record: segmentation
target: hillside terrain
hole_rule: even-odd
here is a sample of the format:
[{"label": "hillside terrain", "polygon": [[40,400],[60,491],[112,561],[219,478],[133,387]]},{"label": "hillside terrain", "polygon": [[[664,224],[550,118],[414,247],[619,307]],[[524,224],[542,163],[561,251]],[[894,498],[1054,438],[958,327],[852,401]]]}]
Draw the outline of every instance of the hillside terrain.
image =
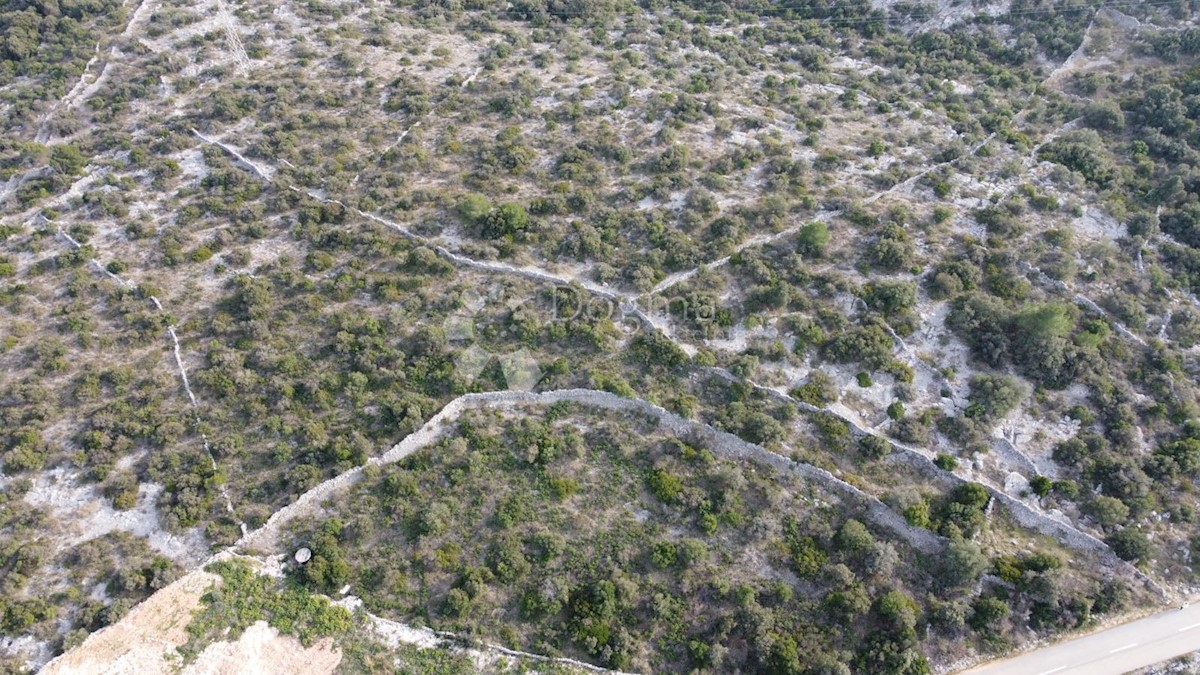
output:
[{"label": "hillside terrain", "polygon": [[[566,0],[393,0],[0,0],[0,645],[3,672],[222,671],[253,657],[267,670],[298,664],[323,672],[561,671],[843,673],[937,673],[1181,601],[1200,587],[1197,478],[1200,473],[1200,31],[1189,3],[967,3]],[[291,561],[301,546],[315,554],[303,567]]]}]

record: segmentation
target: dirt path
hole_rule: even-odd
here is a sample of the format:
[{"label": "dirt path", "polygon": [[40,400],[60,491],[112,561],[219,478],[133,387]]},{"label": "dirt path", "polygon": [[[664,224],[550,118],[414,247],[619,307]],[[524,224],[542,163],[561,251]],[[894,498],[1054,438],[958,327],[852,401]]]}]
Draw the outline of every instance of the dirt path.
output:
[{"label": "dirt path", "polygon": [[[771,235],[759,235],[749,238],[736,246],[732,253],[721,258],[690,269],[671,274],[649,291],[650,296],[659,294],[695,276],[701,271],[711,271],[727,265],[733,257],[751,248],[772,244],[795,234],[803,227],[814,221],[827,223],[844,212],[843,210],[825,210],[817,213],[810,218]],[[902,181],[882,191],[877,192],[862,200],[862,204],[870,204],[882,198],[908,190],[919,180],[931,174],[972,155],[995,137],[994,132],[976,144],[963,154],[953,159],[933,165]]]},{"label": "dirt path", "polygon": [[217,147],[224,151],[233,157],[237,165],[248,170],[255,175],[261,180],[270,184],[273,180],[274,169],[265,169],[247,158],[235,148],[221,141],[209,138],[192,127],[191,132],[204,143]]},{"label": "dirt path", "polygon": [[[361,217],[386,226],[413,240],[433,248],[441,255],[458,266],[488,272],[518,276],[536,282],[557,285],[578,284],[594,296],[607,300],[620,302],[624,313],[637,319],[644,329],[659,330],[688,354],[697,354],[697,347],[677,338],[663,324],[654,321],[638,307],[638,297],[596,283],[570,279],[536,267],[519,267],[505,263],[478,260],[450,251],[434,239],[418,235],[400,224],[349,206],[343,202],[288,184],[287,188],[315,199],[349,208]],[[995,498],[1003,502],[1025,526],[1062,535],[1064,544],[1081,550],[1100,551],[1113,564],[1129,570],[1161,593],[1166,592],[1142,573],[1115,556],[1105,543],[1070,523],[1065,523],[1024,502],[1012,498],[999,486],[982,483]],[[785,392],[751,383],[758,389],[808,411],[833,415],[849,425],[859,435],[871,435],[881,438],[910,462],[923,469],[932,465],[930,452],[907,446],[876,432],[862,428],[853,421],[828,408],[822,409],[794,399]],[[806,223],[800,223],[774,234],[754,237],[740,244],[732,255],[673,275],[650,291],[651,295],[662,292],[692,277],[702,269],[714,269],[728,263],[732,256],[751,247],[778,241],[797,232]],[[870,203],[911,188],[921,178],[972,155],[995,137],[993,132],[959,156],[928,168],[909,178],[864,199],[863,203]],[[256,174],[263,182],[274,183],[272,172],[262,169],[226,144],[209,139],[193,130],[202,141],[215,145],[232,155],[240,165]],[[813,219],[826,221],[839,214],[840,210],[818,212]],[[957,481],[969,480],[955,474],[936,470]],[[715,369],[732,379],[737,378],[722,369]],[[1013,120],[1020,119],[1027,111],[1022,109]]]},{"label": "dirt path", "polygon": [[199,606],[202,595],[221,577],[201,570],[195,570],[158,591],[136,606],[117,622],[89,635],[81,645],[53,659],[39,671],[48,675],[79,675],[89,673],[129,675],[145,675],[170,672],[169,655],[188,641],[186,629],[195,608]]},{"label": "dirt path", "polygon": [[678,437],[698,440],[717,456],[732,460],[751,460],[763,462],[781,471],[789,471],[814,482],[864,511],[868,518],[924,553],[932,554],[942,550],[943,540],[930,531],[914,527],[880,501],[818,467],[797,462],[733,435],[696,421],[683,418],[647,401],[589,389],[567,389],[542,392],[501,391],[467,394],[453,400],[421,427],[380,456],[371,459],[364,466],[351,469],[312,488],[291,504],[273,514],[264,525],[241,539],[236,545],[238,549],[248,551],[276,552],[282,543],[281,537],[287,525],[301,518],[314,518],[322,511],[321,504],[361,480],[366,466],[382,466],[397,462],[437,442],[464,412],[478,408],[507,409],[530,405],[547,406],[564,401],[612,411],[646,416],[656,420],[661,428]]},{"label": "dirt path", "polygon": [[[115,44],[109,48],[109,57],[94,78],[89,83],[89,77],[95,65],[100,59],[102,38],[94,44],[94,55],[87,63],[75,84],[38,119],[34,142],[45,144],[51,140],[49,125],[59,110],[75,108],[96,93],[106,78],[113,59],[119,57],[120,53]],[[117,39],[123,40],[131,36],[137,25],[141,23],[151,8],[152,0],[139,0]],[[129,0],[124,0],[122,6],[127,5]],[[0,196],[0,204],[4,200]]]},{"label": "dirt path", "polygon": [[[289,184],[288,189],[328,203],[334,203],[353,211],[362,217],[390,228],[410,239],[432,247],[457,266],[502,274],[511,274],[537,282],[563,285],[579,282],[536,268],[524,268],[502,263],[479,261],[450,251],[432,239],[416,234],[400,224],[346,205],[341,201],[320,195]],[[1097,543],[1111,563],[1128,568],[1161,593],[1166,593],[1147,577],[1117,558],[1102,541],[1070,524],[1055,519],[1040,510],[1007,495],[1002,488],[988,483],[981,483],[998,499],[1023,519],[1022,524],[1047,532],[1062,533],[1066,545],[1082,550],[1097,551]],[[758,389],[808,411],[833,415],[847,424],[858,434],[879,437],[917,466],[923,469],[933,464],[929,453],[897,442],[881,434],[862,428],[853,421],[828,408],[822,409],[794,399],[785,392],[751,383]],[[647,328],[654,330],[663,328],[637,308],[637,298],[594,283],[581,285],[590,293],[605,300],[629,299],[623,306]],[[266,172],[258,168],[230,147],[194,132],[201,140],[217,146],[234,156],[244,168],[248,168],[266,182],[273,182]],[[872,202],[911,185],[920,177],[972,154],[966,154],[930,168],[921,173],[867,199]],[[747,241],[738,249],[783,238],[797,231],[801,224],[775,234]],[[695,354],[698,348],[679,339],[668,331],[663,329],[664,334],[688,354]],[[729,257],[707,264],[708,268],[725,264]],[[357,481],[355,477],[344,474],[333,480]],[[949,472],[941,472],[959,482],[967,479]],[[976,150],[992,139],[990,135],[972,147]],[[821,212],[818,217],[831,218],[837,211]],[[256,541],[255,533],[242,540],[248,543]],[[722,369],[714,369],[733,380],[733,375]],[[319,495],[311,497],[307,494],[300,499],[320,499]]]},{"label": "dirt path", "polygon": [[[219,466],[211,449],[207,436],[202,430],[199,402],[192,389],[182,354],[180,342],[175,327],[172,323],[167,328],[167,332],[172,342],[172,351],[183,386],[190,403],[197,432],[200,436],[205,453],[210,460],[213,471],[219,472]],[[91,267],[127,289],[137,290],[136,284],[110,271],[98,260],[94,258],[88,261]],[[222,482],[219,487],[227,512],[234,517],[235,511],[226,485]],[[83,245],[58,226],[57,235],[75,249],[81,249]],[[160,314],[165,310],[157,297],[149,296],[148,300]],[[248,530],[244,522],[238,520],[239,528],[244,536]]]}]

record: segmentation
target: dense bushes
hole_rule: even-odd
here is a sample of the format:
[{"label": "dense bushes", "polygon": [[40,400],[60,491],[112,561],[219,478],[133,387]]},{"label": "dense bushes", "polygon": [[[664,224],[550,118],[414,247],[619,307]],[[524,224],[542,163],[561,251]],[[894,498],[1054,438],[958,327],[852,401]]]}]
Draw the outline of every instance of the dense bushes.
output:
[{"label": "dense bushes", "polygon": [[[324,557],[332,546],[351,564],[351,579],[373,611],[405,618],[414,614],[432,617],[436,626],[478,633],[513,646],[578,654],[606,666],[676,672],[697,668],[794,668],[815,658],[844,673],[846,659],[925,673],[914,627],[922,608],[913,598],[920,594],[899,587],[897,569],[909,569],[899,543],[884,540],[862,522],[803,505],[789,487],[792,477],[714,458],[705,448],[658,436],[654,429],[604,414],[562,411],[538,420],[503,421],[483,413],[461,419],[457,436],[380,473],[354,492],[342,516],[298,537]],[[820,589],[821,606],[813,609],[797,588],[741,570],[731,574],[721,560],[733,550],[784,550],[786,561],[767,555],[765,565],[783,564]],[[571,447],[532,463],[521,459],[544,454],[527,448],[578,435],[575,425],[584,430]],[[553,489],[555,481],[569,474],[579,487],[565,494]],[[501,611],[521,619],[497,625],[487,618]],[[297,577],[313,588],[325,587],[301,568]],[[432,529],[422,524],[435,509],[443,523]],[[778,528],[750,526],[764,518],[776,522]],[[733,618],[749,614],[766,621],[740,622]],[[979,561],[970,558],[963,564],[971,574]],[[761,511],[767,502],[780,504],[781,510]],[[734,643],[753,645],[745,652],[732,649]],[[780,644],[782,635],[795,636],[797,642]],[[644,517],[620,516],[630,508]],[[732,633],[715,630],[724,621]]]},{"label": "dense bushes", "polygon": [[483,236],[490,239],[511,238],[525,231],[529,226],[529,217],[525,209],[519,204],[508,202],[493,206],[487,198],[477,194],[467,195],[459,206],[459,213],[467,223],[476,227]]},{"label": "dense bushes", "polygon": [[915,305],[917,297],[916,283],[900,281],[901,282],[881,282],[867,286],[864,290],[863,297],[868,307],[887,316],[893,316],[909,311]]},{"label": "dense bushes", "polygon": [[1115,168],[1112,161],[1105,153],[1099,136],[1092,130],[1071,133],[1042,150],[1042,156],[1046,159],[1059,163],[1080,174],[1088,181],[1101,186],[1109,184],[1115,177]]},{"label": "dense bushes", "polygon": [[887,332],[876,323],[868,323],[864,326],[852,328],[832,337],[823,347],[823,352],[827,358],[837,362],[855,362],[874,370],[884,369],[892,360],[893,341]]},{"label": "dense bushes", "polygon": [[1082,370],[1097,345],[1091,337],[1099,327],[1088,323],[1080,331],[1079,312],[1074,306],[1055,302],[1029,306],[1013,313],[1000,300],[978,293],[962,294],[954,300],[947,323],[972,349],[972,354],[989,365],[998,366],[1010,361],[1029,379],[1047,386],[1062,387],[1074,380],[1077,373]]},{"label": "dense bushes", "polygon": [[830,240],[830,236],[827,225],[823,222],[815,221],[801,226],[796,236],[796,248],[799,253],[815,257],[821,256]]},{"label": "dense bushes", "polygon": [[977,375],[970,378],[969,407],[965,412],[966,416],[988,421],[1004,417],[1016,406],[1025,395],[1024,388],[1019,381],[1011,377],[991,375]]},{"label": "dense bushes", "polygon": [[645,367],[672,370],[677,369],[688,363],[689,359],[686,353],[659,330],[652,333],[641,332],[631,340],[629,348],[632,356],[636,362]]},{"label": "dense bushes", "polygon": [[1131,527],[1127,527],[1119,530],[1108,537],[1106,541],[1116,554],[1125,560],[1134,561],[1141,561],[1147,558],[1151,550],[1150,542],[1146,535],[1141,530]]},{"label": "dense bushes", "polygon": [[18,78],[26,78],[18,92],[18,118],[33,111],[29,101],[50,99],[64,94],[68,87],[66,81],[83,70],[84,62],[93,54],[96,41],[107,31],[113,31],[120,4],[117,0],[64,0],[50,3],[8,3],[0,12],[0,83],[8,85]]},{"label": "dense bushes", "polygon": [[283,634],[295,636],[307,647],[320,637],[342,635],[351,629],[353,622],[350,612],[343,607],[333,606],[326,598],[319,598],[298,587],[281,587],[278,581],[270,576],[258,574],[244,562],[234,560],[214,563],[207,569],[221,577],[221,582],[207,591],[201,598],[201,607],[187,624],[188,642],[180,650],[186,659],[194,658],[211,642],[218,640],[236,640],[244,630],[257,621],[263,620]]},{"label": "dense bushes", "polygon": [[[1072,408],[1082,433],[1054,449],[1067,479],[1032,478],[1029,488],[1050,507],[1097,521],[1125,556],[1146,557],[1134,533],[1151,510],[1168,514],[1153,536],[1195,517],[1186,484],[1197,472],[1197,442],[1173,428],[1192,415],[1191,360],[1174,348],[1192,332],[1179,289],[1200,279],[1195,189],[1193,34],[1147,37],[1149,48],[1181,65],[1117,81],[1097,69],[1035,87],[1046,59],[1075,51],[1089,12],[1018,2],[1012,14],[899,39],[886,25],[926,11],[898,8],[888,20],[864,3],[766,12],[753,3],[520,2],[497,13],[479,3],[418,1],[352,15],[317,3],[297,11],[330,21],[329,50],[298,47],[296,73],[236,72],[206,61],[213,35],[198,35],[160,57],[135,50],[86,105],[66,106],[61,131],[101,123],[59,144],[0,141],[0,180],[34,170],[16,197],[32,202],[93,171],[79,199],[54,202],[64,227],[91,246],[65,254],[52,249],[52,226],[0,255],[4,310],[13,316],[33,305],[59,335],[3,339],[21,381],[0,391],[0,460],[9,475],[77,466],[118,509],[136,505],[142,481],[164,484],[159,505],[168,528],[199,526],[219,543],[328,476],[358,464],[420,425],[455,395],[507,386],[500,360],[466,365],[469,346],[444,331],[448,314],[473,312],[471,343],[490,355],[529,349],[549,374],[539,387],[591,386],[646,399],[827,468],[871,494],[912,489],[886,459],[893,447],[826,414],[798,421],[795,409],[739,389],[744,383],[697,384],[687,377],[688,353],[659,332],[625,337],[611,317],[550,319],[497,302],[477,313],[456,298],[463,288],[524,283],[457,272],[449,256],[359,220],[355,208],[380,214],[467,256],[549,267],[627,292],[730,254],[689,279],[669,312],[673,330],[709,338],[735,325],[751,338],[719,341],[694,356],[822,407],[839,401],[908,443],[942,442],[934,427],[970,453],[982,449],[985,430],[1023,403],[1030,417],[1052,423]],[[616,664],[711,669],[920,672],[916,641],[944,610],[949,635],[970,627],[997,639],[1024,617],[1043,631],[1085,616],[1063,592],[1034,608],[1023,596],[1054,571],[1014,563],[1003,594],[990,584],[973,605],[957,593],[979,577],[981,552],[967,540],[985,527],[987,495],[974,488],[896,498],[909,520],[954,538],[932,585],[841,505],[786,504],[801,517],[781,526],[753,474],[706,459],[703,450],[660,452],[650,464],[616,434],[573,437],[550,424],[463,435],[472,450],[428,467],[415,460],[371,497],[387,504],[375,522],[349,516],[305,534],[317,555],[296,579],[323,593],[359,583],[378,611],[409,615],[521,642]],[[41,99],[74,78],[93,37],[93,23],[115,3],[59,1],[5,14],[1,78],[14,121],[38,112],[18,89],[50,72]],[[77,373],[73,358],[109,341],[153,346],[174,321],[201,405],[197,425],[175,380],[108,383],[109,373]],[[89,288],[93,255],[136,280],[162,262],[180,272],[157,280],[166,313],[129,312],[127,334],[88,327],[91,308],[145,299]],[[391,22],[429,21],[482,36],[479,75],[469,84],[447,49],[385,34]],[[203,103],[145,139],[122,136],[132,101],[161,85]],[[776,538],[761,558],[803,584],[718,578],[729,566],[727,540],[763,531]],[[186,124],[206,125],[278,169],[279,182],[264,185],[213,147],[194,154]],[[944,347],[909,331],[938,327],[942,299],[952,304],[947,323],[990,373],[968,378],[937,360]],[[1167,306],[1175,312],[1163,346],[1144,350],[1069,305],[1073,292],[1090,295],[1148,342]],[[363,66],[352,87],[328,89],[314,74],[357,69],[361,53],[394,50],[406,71],[394,80]],[[1072,220],[1081,201],[1125,224],[1128,237],[1111,242]],[[583,464],[605,456],[631,514],[612,505]],[[821,371],[823,358],[863,372],[843,396]],[[169,7],[150,17],[155,36],[199,15]],[[138,563],[113,588],[160,583],[160,571]],[[88,423],[60,437],[54,408],[63,402]],[[829,57],[844,51],[884,69],[847,70]],[[255,60],[287,41],[246,35]],[[480,465],[524,488],[518,495],[479,478]],[[1030,176],[1020,161],[1042,158],[1062,166]],[[596,519],[573,530],[560,522],[593,507]],[[325,202],[280,188],[284,182],[330,195]],[[1052,131],[1079,113],[1091,131]],[[413,132],[378,158],[375,154],[401,127]],[[178,219],[150,218],[149,194]],[[176,398],[119,393],[119,387],[177,393]],[[970,386],[964,415],[937,417],[959,401]],[[224,512],[220,488],[230,491],[237,516]],[[207,435],[220,470],[206,457],[198,433]],[[1088,49],[1104,48],[1102,19]],[[691,600],[716,609],[695,620]],[[11,558],[14,580],[32,563]],[[1020,271],[1037,263],[1052,280]],[[921,163],[950,163],[918,177]],[[260,124],[227,126],[252,114]]]}]

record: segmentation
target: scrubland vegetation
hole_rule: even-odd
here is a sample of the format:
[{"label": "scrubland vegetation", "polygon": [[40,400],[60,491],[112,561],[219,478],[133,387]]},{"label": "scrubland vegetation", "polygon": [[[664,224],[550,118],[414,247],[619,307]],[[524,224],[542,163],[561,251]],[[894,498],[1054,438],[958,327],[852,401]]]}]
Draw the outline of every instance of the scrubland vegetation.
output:
[{"label": "scrubland vegetation", "polygon": [[[199,644],[229,618],[271,620],[348,585],[372,614],[527,651],[634,671],[931,672],[1161,602],[1196,586],[1200,408],[1195,385],[1200,327],[1199,32],[1189,5],[1015,2],[1003,7],[678,1],[360,2],[11,1],[0,5],[0,631],[0,665],[15,672],[37,667],[327,480],[377,458],[465,393],[581,388],[642,400],[844,482],[835,489],[757,459],[732,458],[654,423],[581,407],[464,413],[443,436],[395,466],[368,467],[363,480],[289,528],[288,547],[307,541],[318,555],[281,588],[224,567],[231,598],[254,595],[252,612],[214,596],[194,625]],[[283,632],[360,639],[333,614]],[[916,549],[870,503],[936,539],[937,553]],[[378,648],[359,644],[359,668],[386,667]]]},{"label": "scrubland vegetation", "polygon": [[[987,492],[970,483],[905,512],[912,522],[946,535],[944,555],[930,556],[875,531],[855,509],[819,487],[755,462],[718,459],[708,448],[656,432],[655,427],[567,404],[517,417],[476,414],[460,419],[452,436],[397,466],[374,472],[327,518],[297,533],[295,539],[313,548],[313,560],[296,571],[295,579],[315,591],[333,593],[346,584],[358,589],[369,611],[547,654],[569,654],[622,670],[656,672],[701,669],[788,672],[929,672],[923,648],[941,652],[964,640],[986,649],[1004,646],[1029,626],[1051,632],[1085,624],[1095,615],[1119,611],[1132,599],[1128,584],[1085,574],[1066,574],[1063,553],[1038,542],[1036,553],[988,558],[979,542],[984,534],[1008,536],[1010,525],[986,518]],[[985,592],[974,590],[986,572]]]}]

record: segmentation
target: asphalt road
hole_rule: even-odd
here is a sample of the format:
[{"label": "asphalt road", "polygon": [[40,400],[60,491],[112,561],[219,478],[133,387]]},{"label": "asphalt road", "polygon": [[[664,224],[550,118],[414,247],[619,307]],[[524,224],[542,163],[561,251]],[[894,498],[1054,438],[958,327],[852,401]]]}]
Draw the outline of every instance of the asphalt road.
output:
[{"label": "asphalt road", "polygon": [[1193,603],[1184,609],[1174,608],[1143,619],[1033,651],[1010,659],[984,664],[963,672],[963,675],[1119,675],[1200,650],[1200,603]]}]

